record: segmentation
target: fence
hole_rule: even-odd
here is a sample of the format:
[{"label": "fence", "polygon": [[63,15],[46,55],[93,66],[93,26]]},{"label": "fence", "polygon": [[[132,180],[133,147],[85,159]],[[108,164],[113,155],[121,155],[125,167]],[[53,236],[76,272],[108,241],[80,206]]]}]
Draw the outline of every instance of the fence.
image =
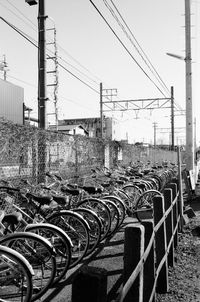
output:
[{"label": "fence", "polygon": [[[166,187],[161,195],[156,195],[153,199],[153,219],[147,219],[140,223],[135,221],[127,224],[125,228],[123,256],[122,262],[123,270],[118,280],[113,287],[117,292],[121,283],[123,284],[120,290],[112,301],[121,302],[151,302],[156,300],[156,293],[165,294],[169,289],[168,272],[169,266],[174,267],[175,250],[178,244],[178,233],[182,231],[183,223],[183,202],[181,198],[176,179],[173,179]],[[101,262],[97,268],[87,264],[80,269],[73,281],[72,286],[72,302],[79,302],[85,300],[89,302],[103,302],[108,300],[108,290],[112,277],[108,282],[108,278],[116,268],[109,267],[108,271]],[[119,252],[119,248],[116,250]]]},{"label": "fence", "polygon": [[125,232],[124,261],[124,283],[123,288],[117,300],[121,302],[138,301],[148,302],[155,301],[156,293],[166,293],[168,290],[168,266],[174,266],[174,250],[177,246],[178,242],[178,232],[182,227],[182,219],[181,215],[182,211],[182,205],[178,190],[177,189],[177,183],[171,183],[164,189],[163,196],[155,196],[153,200],[154,221],[146,221],[141,224],[133,224],[126,227]]},{"label": "fence", "polygon": [[176,152],[140,146],[140,147],[124,142],[111,141],[85,137],[68,135],[63,133],[43,130],[34,127],[14,124],[14,123],[0,119],[0,178],[10,178],[29,177],[33,182],[38,181],[38,177],[46,170],[60,173],[63,177],[68,178],[76,177],[90,173],[91,168],[106,166],[112,168],[119,164],[127,166],[128,164],[140,161],[146,164],[148,161],[161,163],[165,160],[177,163],[177,156]]}]

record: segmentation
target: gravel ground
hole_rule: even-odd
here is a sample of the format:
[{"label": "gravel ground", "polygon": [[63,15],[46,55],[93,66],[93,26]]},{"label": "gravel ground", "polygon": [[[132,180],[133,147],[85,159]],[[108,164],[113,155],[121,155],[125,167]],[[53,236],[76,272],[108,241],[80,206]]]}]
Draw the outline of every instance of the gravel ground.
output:
[{"label": "gravel ground", "polygon": [[163,295],[157,294],[156,302],[178,302],[182,301],[189,302],[200,302],[200,212],[195,212],[196,216],[191,219],[183,228],[183,232],[179,234],[179,240],[178,247],[175,253],[175,264],[174,268],[170,268],[169,273],[169,289],[168,293]]}]

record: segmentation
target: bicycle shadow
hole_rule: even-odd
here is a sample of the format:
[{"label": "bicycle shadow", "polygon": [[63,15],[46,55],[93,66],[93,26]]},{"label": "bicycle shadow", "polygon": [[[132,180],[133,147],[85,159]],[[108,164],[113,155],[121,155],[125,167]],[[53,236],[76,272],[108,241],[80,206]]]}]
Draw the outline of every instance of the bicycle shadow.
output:
[{"label": "bicycle shadow", "polygon": [[72,290],[72,285],[74,280],[82,270],[86,267],[102,268],[106,270],[107,278],[107,301],[104,302],[110,302],[115,300],[123,284],[123,268],[124,246],[124,230],[127,225],[131,223],[135,223],[137,222],[134,218],[125,219],[125,221],[122,226],[112,237],[108,238],[103,242],[100,245],[93,253],[91,256],[86,259],[80,264],[73,268],[69,270],[66,276],[65,280],[61,281],[54,287],[49,290],[44,296],[42,301],[45,302],[53,301],[54,302],[71,302]]}]

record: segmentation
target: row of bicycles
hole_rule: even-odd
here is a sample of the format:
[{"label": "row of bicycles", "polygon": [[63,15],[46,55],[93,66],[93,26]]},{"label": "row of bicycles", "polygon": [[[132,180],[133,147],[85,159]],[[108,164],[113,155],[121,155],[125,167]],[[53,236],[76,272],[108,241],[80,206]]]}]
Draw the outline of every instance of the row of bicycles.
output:
[{"label": "row of bicycles", "polygon": [[45,178],[46,182],[35,185],[27,179],[21,179],[17,181],[0,180],[0,302],[36,301],[42,297],[48,290],[65,278],[69,270],[79,265],[92,256],[99,246],[116,233],[123,224],[126,216],[136,217],[141,222],[141,212],[152,208],[152,195],[161,194],[166,185],[176,174],[176,166],[162,167],[140,171],[134,167],[119,168],[114,170],[102,169],[97,168],[92,170],[90,175],[80,181],[70,182],[58,174],[47,172]]}]

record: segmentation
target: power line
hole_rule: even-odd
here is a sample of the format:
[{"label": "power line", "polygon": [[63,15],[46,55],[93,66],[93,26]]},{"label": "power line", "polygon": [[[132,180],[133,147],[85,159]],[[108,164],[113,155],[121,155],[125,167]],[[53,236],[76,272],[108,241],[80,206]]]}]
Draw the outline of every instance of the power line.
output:
[{"label": "power line", "polygon": [[[110,0],[110,1],[120,17],[131,35],[135,42],[136,42],[137,46],[136,46],[131,38],[128,34],[126,30],[119,20],[114,12],[106,0],[103,0],[107,8],[108,8],[115,19],[126,35],[129,40],[136,50],[141,57],[152,73],[155,77],[158,77],[158,79],[169,94],[169,90],[168,88],[158,73],[155,68],[150,61],[150,60],[143,50],[130,28],[127,24],[125,20],[122,16],[115,4],[114,4],[112,0]],[[138,45],[139,49],[137,47]],[[142,54],[140,52],[141,50]]]},{"label": "power line", "polygon": [[[79,70],[74,66],[61,57],[59,57],[60,60],[69,65],[70,65],[71,68],[73,68],[79,73],[96,84],[98,84],[97,82],[90,77],[89,77],[85,74]],[[7,0],[7,2],[19,12],[22,16],[28,20],[28,22],[32,24],[31,28],[33,28],[36,32],[36,29],[32,26],[36,27],[33,22],[22,13],[17,7],[10,3],[11,2]],[[61,47],[60,48],[69,56],[78,64],[88,72],[90,73],[91,72],[82,65]],[[3,6],[11,12],[16,16],[19,18],[29,26],[31,26],[21,18],[14,13],[14,12],[3,5]],[[60,65],[62,68],[66,68],[61,63]],[[34,40],[35,42],[33,43],[38,43],[35,40],[31,38],[33,42]],[[68,68],[66,71],[69,72]],[[50,50],[47,51],[51,52]],[[80,78],[78,77],[77,77],[78,79]],[[89,86],[90,88],[92,87],[90,86]],[[58,43],[57,44],[59,47]],[[96,75],[95,77],[97,78]],[[87,83],[86,85],[88,85]],[[96,90],[95,92],[97,92]]]},{"label": "power line", "polygon": [[120,43],[132,59],[142,71],[145,75],[154,85],[161,93],[164,97],[165,96],[163,92],[161,90],[156,84],[150,77],[142,67],[137,61],[125,45],[108,22],[99,10],[92,0],[89,0],[90,2],[93,6],[104,21],[110,29]]},{"label": "power line", "polygon": [[[117,12],[133,38],[137,44],[141,51],[144,55],[145,56],[146,60],[145,60],[141,53],[128,34],[126,30],[117,17],[113,10],[108,3],[107,0],[103,0],[104,2],[104,3],[111,13],[130,41],[139,54],[143,59],[145,63],[153,74],[157,79],[157,81],[159,77],[159,82],[163,83],[162,84],[162,87],[163,85],[169,94],[169,90],[168,88],[156,70],[143,50],[139,43],[136,39],[131,30],[115,5],[112,0],[110,0]],[[111,27],[100,12],[96,7],[92,1],[90,1],[104,20],[111,30],[113,31]],[[175,102],[175,106],[179,107],[179,110],[182,110],[180,105],[179,104]],[[149,64],[145,61],[148,60]],[[165,94],[161,92],[164,96],[165,96]],[[152,68],[150,68],[151,65]],[[114,31],[113,33],[115,34]],[[154,81],[153,83],[155,84]],[[157,85],[156,87],[158,88]],[[150,64],[150,66],[148,65]],[[155,74],[156,72],[156,76]],[[159,90],[160,92],[160,89]]]},{"label": "power line", "polygon": [[[26,22],[20,16],[15,13],[10,9],[4,5],[0,3],[0,5],[1,5],[21,20],[27,25],[32,28],[36,33],[37,29],[37,26],[28,18],[15,6],[8,0],[7,1],[8,3],[30,23],[31,23],[31,25]],[[100,84],[95,80],[93,79],[87,75],[71,64],[64,59],[60,56],[59,55],[59,59],[67,64],[72,68],[73,68],[78,72],[88,79],[92,82],[96,84]],[[66,50],[57,43],[57,46],[64,52],[74,61],[82,68],[84,69],[95,78],[99,80],[100,83],[102,81],[95,76],[85,67],[68,53]],[[50,51],[49,49],[48,51]]]},{"label": "power line", "polygon": [[36,25],[28,18],[27,17],[27,16],[22,13],[15,5],[8,0],[5,0],[20,14],[30,23],[31,23],[31,25],[26,22],[21,17],[20,19],[19,15],[15,14],[12,10],[1,4],[5,8],[15,15],[15,16],[21,20],[30,27],[34,30],[35,30]]},{"label": "power line", "polygon": [[[18,33],[33,45],[37,48],[39,48],[37,44],[36,46],[36,43],[22,31],[17,28],[17,27],[13,25],[9,22],[4,19],[4,18],[0,16],[0,19],[3,21]],[[65,66],[58,62],[58,65],[74,77],[81,82],[86,86],[95,92],[99,94],[99,91],[98,91],[81,79],[72,72],[65,67]],[[50,57],[49,55],[46,56]]]},{"label": "power line", "polygon": [[8,77],[14,79],[27,85],[31,86],[35,88],[37,88],[37,86],[27,82],[23,80],[22,80],[10,75],[9,73],[8,76]]}]

